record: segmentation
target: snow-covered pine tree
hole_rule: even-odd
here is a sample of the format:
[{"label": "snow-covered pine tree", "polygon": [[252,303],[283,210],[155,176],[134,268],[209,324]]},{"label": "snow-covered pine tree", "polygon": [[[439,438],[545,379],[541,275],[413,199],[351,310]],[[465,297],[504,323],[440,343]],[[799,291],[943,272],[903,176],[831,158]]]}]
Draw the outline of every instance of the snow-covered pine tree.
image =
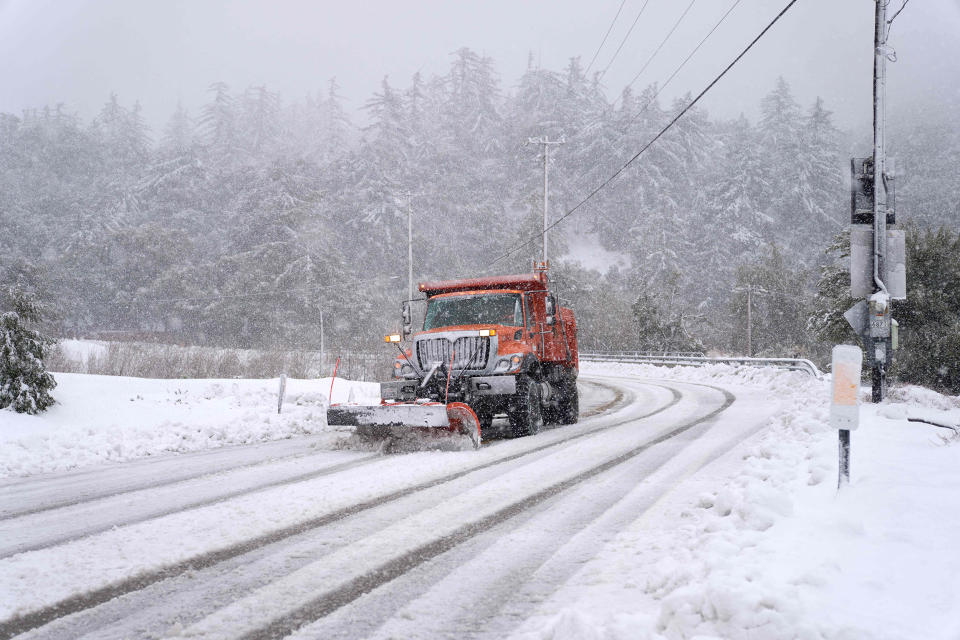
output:
[{"label": "snow-covered pine tree", "polygon": [[37,414],[45,410],[55,402],[50,392],[56,385],[53,376],[45,370],[44,361],[48,348],[56,342],[30,327],[29,323],[39,322],[42,310],[35,296],[18,287],[12,287],[7,292],[7,305],[11,310],[0,315],[0,409],[9,408],[19,413]]},{"label": "snow-covered pine tree", "polygon": [[228,84],[221,82],[216,82],[210,85],[208,92],[213,94],[213,100],[202,108],[198,123],[198,128],[211,160],[221,165],[231,166],[235,150],[240,146],[237,137],[237,115],[233,97],[230,94]]},{"label": "snow-covered pine tree", "polygon": [[805,230],[825,242],[842,227],[841,221],[846,215],[846,193],[843,187],[843,163],[840,159],[839,131],[833,125],[830,111],[825,109],[822,98],[818,96],[802,123],[798,158],[799,172],[799,195]]},{"label": "snow-covered pine tree", "polygon": [[327,164],[340,157],[344,156],[348,149],[354,129],[343,105],[344,99],[339,93],[339,86],[334,78],[330,78],[328,86],[327,94],[321,105],[321,137],[322,151],[319,157],[321,164]]},{"label": "snow-covered pine tree", "polygon": [[178,101],[176,110],[164,128],[161,140],[160,149],[165,155],[178,156],[185,154],[190,150],[195,141],[195,123],[180,101]]},{"label": "snow-covered pine tree", "polygon": [[[850,275],[849,268],[850,246],[850,233],[848,229],[844,229],[836,235],[824,254],[826,259],[820,269],[816,292],[807,322],[807,329],[810,334],[816,336],[824,345],[828,345],[857,342],[858,338],[843,315],[856,301],[850,297]],[[826,348],[822,355],[826,357]]]},{"label": "snow-covered pine tree", "polygon": [[[799,204],[801,200],[798,161],[800,142],[801,119],[799,106],[793,96],[789,86],[783,77],[779,77],[773,90],[762,99],[759,129],[762,160],[769,172],[771,180],[771,199],[765,211],[782,231],[780,238],[798,235],[800,215]],[[793,242],[785,242],[787,246],[792,249]]]},{"label": "snow-covered pine tree", "polygon": [[491,60],[464,47],[453,53],[450,68],[438,87],[442,92],[436,104],[439,108],[434,157],[425,167],[430,173],[420,173],[420,181],[437,208],[429,214],[432,224],[443,231],[435,236],[435,244],[431,251],[439,268],[443,262],[447,273],[468,272],[490,256],[484,245],[501,246],[515,232],[504,225],[474,224],[478,220],[491,219],[508,220],[509,205],[503,190],[508,168],[504,159],[506,148],[516,148],[516,139],[504,133],[500,104],[500,87]]},{"label": "snow-covered pine tree", "polygon": [[268,90],[264,85],[256,87],[250,87],[242,95],[240,101],[239,137],[242,144],[251,155],[258,156],[263,152],[273,150],[280,136],[281,127],[279,119],[281,108],[281,102],[278,94]]}]

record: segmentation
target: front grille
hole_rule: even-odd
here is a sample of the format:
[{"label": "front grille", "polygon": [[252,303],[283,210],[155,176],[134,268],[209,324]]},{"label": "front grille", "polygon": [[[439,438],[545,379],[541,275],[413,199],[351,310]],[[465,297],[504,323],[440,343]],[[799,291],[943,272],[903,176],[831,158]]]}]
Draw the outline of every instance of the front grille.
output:
[{"label": "front grille", "polygon": [[490,348],[490,341],[489,337],[472,336],[458,337],[454,343],[445,338],[422,339],[417,342],[417,358],[421,368],[427,368],[436,362],[449,364],[451,360],[451,347],[455,352],[454,369],[482,369],[486,367]]}]

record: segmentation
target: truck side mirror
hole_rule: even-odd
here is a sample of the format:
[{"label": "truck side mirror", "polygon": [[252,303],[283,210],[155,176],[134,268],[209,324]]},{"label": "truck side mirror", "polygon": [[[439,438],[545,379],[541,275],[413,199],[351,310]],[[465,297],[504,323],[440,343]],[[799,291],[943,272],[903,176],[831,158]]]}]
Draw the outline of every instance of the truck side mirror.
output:
[{"label": "truck side mirror", "polygon": [[553,326],[555,322],[555,305],[552,296],[548,296],[545,300],[545,324],[548,326]]},{"label": "truck side mirror", "polygon": [[402,310],[402,323],[403,327],[402,332],[404,336],[409,336],[412,332],[412,319],[410,305],[409,301],[404,301],[401,306]]}]

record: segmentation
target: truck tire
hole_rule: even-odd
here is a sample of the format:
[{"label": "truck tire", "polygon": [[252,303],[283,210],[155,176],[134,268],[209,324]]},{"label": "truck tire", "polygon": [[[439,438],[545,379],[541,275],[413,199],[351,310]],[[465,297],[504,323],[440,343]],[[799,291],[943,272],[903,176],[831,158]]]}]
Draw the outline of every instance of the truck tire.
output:
[{"label": "truck tire", "polygon": [[579,415],[579,395],[577,386],[575,380],[571,380],[564,386],[564,394],[559,403],[558,411],[560,424],[568,425],[578,423]]},{"label": "truck tire", "polygon": [[493,412],[489,410],[477,410],[476,413],[482,430],[485,431],[491,428],[494,416]]},{"label": "truck tire", "polygon": [[517,377],[517,392],[510,404],[508,415],[512,433],[515,438],[539,433],[543,425],[542,410],[538,388],[534,381],[527,377]]}]

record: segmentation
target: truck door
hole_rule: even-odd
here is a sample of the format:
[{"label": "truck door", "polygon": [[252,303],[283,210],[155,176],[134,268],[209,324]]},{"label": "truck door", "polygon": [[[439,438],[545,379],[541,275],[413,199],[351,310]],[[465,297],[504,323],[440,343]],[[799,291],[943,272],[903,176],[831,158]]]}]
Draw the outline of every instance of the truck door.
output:
[{"label": "truck door", "polygon": [[546,323],[546,300],[548,296],[547,292],[533,292],[526,294],[527,314],[527,328],[528,334],[534,345],[539,361],[553,361],[564,360],[565,350],[559,329],[560,317],[559,308],[554,300],[554,325],[549,327]]},{"label": "truck door", "polygon": [[544,296],[544,318],[546,318],[546,302],[548,298],[552,304],[554,321],[552,326],[548,326],[544,323],[544,359],[555,362],[565,360],[566,349],[561,330],[562,317],[560,307],[558,302],[553,294],[548,294]]}]

